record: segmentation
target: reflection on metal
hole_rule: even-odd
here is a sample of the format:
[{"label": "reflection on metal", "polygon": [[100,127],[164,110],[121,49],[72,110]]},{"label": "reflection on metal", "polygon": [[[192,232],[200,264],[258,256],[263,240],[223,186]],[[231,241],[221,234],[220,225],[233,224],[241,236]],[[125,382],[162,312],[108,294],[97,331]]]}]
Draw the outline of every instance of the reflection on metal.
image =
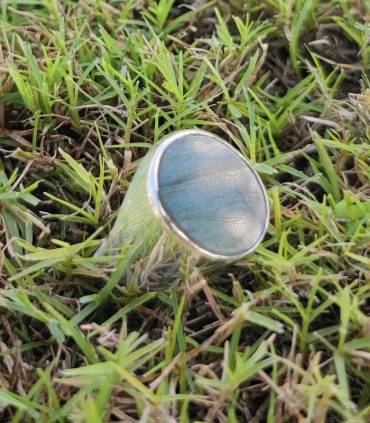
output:
[{"label": "reflection on metal", "polygon": [[140,244],[140,250],[149,255],[160,239],[166,238],[166,248],[181,248],[212,260],[221,261],[233,261],[244,257],[253,251],[262,240],[266,231],[269,217],[269,208],[265,189],[258,175],[249,161],[226,142],[214,134],[199,130],[184,130],[170,134],[151,150],[142,161],[134,177],[110,234],[98,251],[98,255],[111,255],[119,252],[123,246],[135,248]]}]

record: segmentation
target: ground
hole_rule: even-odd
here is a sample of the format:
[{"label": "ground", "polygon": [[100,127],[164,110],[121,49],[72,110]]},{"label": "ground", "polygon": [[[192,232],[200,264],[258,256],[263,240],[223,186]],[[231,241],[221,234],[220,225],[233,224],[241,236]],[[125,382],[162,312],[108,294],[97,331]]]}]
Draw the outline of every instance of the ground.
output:
[{"label": "ground", "polygon": [[[370,298],[369,267],[370,48],[369,3],[365,0],[193,0],[2,0],[0,4],[0,355],[0,401],[2,422],[218,422],[367,422],[370,418]],[[264,242],[252,255],[232,265],[199,267],[183,262],[175,280],[166,289],[147,292],[140,289],[137,277],[146,264],[144,259],[127,267],[125,248],[119,258],[94,258],[94,252],[109,231],[141,157],[169,131],[197,126],[222,136],[254,163],[268,190],[272,218]]]}]

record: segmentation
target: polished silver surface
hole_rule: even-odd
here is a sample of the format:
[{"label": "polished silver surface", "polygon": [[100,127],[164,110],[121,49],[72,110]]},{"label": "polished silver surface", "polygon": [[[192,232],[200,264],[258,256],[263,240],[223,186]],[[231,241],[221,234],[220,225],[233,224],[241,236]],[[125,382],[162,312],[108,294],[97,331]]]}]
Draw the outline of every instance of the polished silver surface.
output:
[{"label": "polished silver surface", "polygon": [[155,213],[174,234],[199,253],[211,259],[228,261],[240,259],[251,253],[263,239],[267,228],[269,217],[269,209],[266,191],[261,180],[250,162],[242,156],[239,152],[218,136],[201,130],[185,130],[176,132],[166,137],[157,148],[151,160],[148,171],[147,191],[150,203]]}]

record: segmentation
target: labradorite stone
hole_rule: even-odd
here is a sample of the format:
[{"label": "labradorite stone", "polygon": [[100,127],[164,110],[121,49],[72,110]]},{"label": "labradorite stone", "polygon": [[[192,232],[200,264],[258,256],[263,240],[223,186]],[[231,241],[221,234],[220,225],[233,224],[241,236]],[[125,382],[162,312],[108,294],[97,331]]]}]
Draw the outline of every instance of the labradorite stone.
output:
[{"label": "labradorite stone", "polygon": [[195,134],[185,136],[170,144],[163,154],[159,166],[159,195],[162,206],[178,228],[182,231],[194,242],[211,253],[230,257],[243,254],[253,247],[263,234],[268,213],[268,209],[261,184],[248,164],[239,155],[236,151],[214,138],[206,135]]}]

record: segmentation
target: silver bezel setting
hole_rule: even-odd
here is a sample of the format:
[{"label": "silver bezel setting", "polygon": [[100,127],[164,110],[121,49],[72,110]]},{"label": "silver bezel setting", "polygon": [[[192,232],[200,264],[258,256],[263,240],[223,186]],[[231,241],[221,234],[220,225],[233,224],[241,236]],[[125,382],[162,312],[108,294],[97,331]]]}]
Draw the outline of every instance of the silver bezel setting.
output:
[{"label": "silver bezel setting", "polygon": [[[155,151],[148,170],[147,187],[147,193],[150,205],[154,213],[164,224],[170,231],[176,235],[191,248],[203,256],[216,261],[236,261],[245,257],[254,251],[262,241],[266,233],[269,221],[270,211],[268,199],[266,190],[260,177],[256,171],[252,163],[227,142],[218,136],[203,130],[195,129],[181,130],[172,133],[164,137]],[[256,179],[263,194],[266,208],[266,217],[263,230],[260,236],[253,246],[241,254],[229,256],[213,253],[201,247],[188,236],[171,218],[162,205],[159,194],[159,170],[162,157],[167,148],[173,143],[182,138],[190,135],[201,135],[209,137],[233,150],[245,163],[249,167]]]}]

